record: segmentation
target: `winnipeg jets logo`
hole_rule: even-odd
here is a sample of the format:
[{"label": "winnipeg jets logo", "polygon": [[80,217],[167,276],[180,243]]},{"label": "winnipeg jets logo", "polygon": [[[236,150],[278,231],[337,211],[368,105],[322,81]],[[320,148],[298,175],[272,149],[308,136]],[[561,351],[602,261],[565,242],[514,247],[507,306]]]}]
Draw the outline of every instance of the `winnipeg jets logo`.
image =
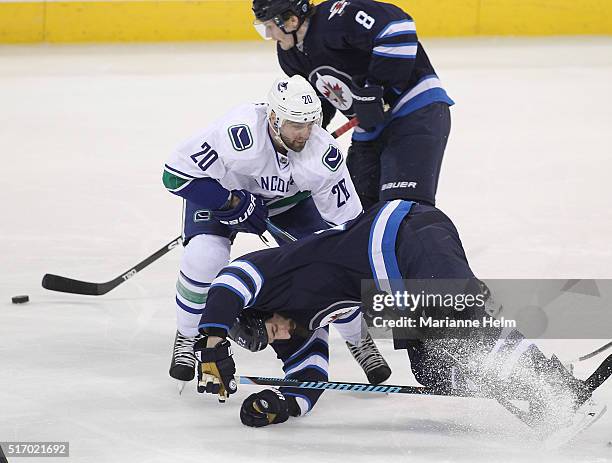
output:
[{"label": "winnipeg jets logo", "polygon": [[309,323],[309,329],[313,330],[320,327],[323,327],[339,319],[349,316],[359,310],[359,301],[344,300],[336,302],[321,310],[312,317]]},{"label": "winnipeg jets logo", "polygon": [[350,308],[345,308],[337,310],[329,314],[322,319],[319,325],[321,327],[325,326],[345,316],[354,312],[359,307],[348,307]]},{"label": "winnipeg jets logo", "polygon": [[346,105],[346,100],[344,97],[344,92],[341,86],[336,83],[336,84],[329,82],[322,78],[322,86],[324,90],[323,92],[325,97],[338,103],[341,105]]},{"label": "winnipeg jets logo", "polygon": [[347,75],[330,67],[326,66],[318,69],[311,74],[311,80],[317,89],[333,106],[342,111],[347,111],[352,107],[353,97],[349,87],[343,78],[346,75],[346,82],[350,82],[350,76]]},{"label": "winnipeg jets logo", "polygon": [[288,86],[288,82],[284,81],[278,84],[277,88],[279,92],[283,92],[287,90]]},{"label": "winnipeg jets logo", "polygon": [[330,9],[330,14],[328,18],[328,20],[332,18],[332,17],[336,15],[341,16],[344,12],[345,7],[350,3],[345,0],[340,0],[342,1],[336,1],[332,6]]}]

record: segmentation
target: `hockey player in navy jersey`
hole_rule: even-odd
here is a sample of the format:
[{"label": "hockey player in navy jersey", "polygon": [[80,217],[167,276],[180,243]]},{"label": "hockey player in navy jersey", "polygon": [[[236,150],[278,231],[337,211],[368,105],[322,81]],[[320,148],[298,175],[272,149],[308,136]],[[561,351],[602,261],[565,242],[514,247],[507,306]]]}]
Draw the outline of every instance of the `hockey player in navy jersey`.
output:
[{"label": "hockey player in navy jersey", "polygon": [[328,0],[314,6],[307,0],[253,0],[256,27],[263,37],[277,41],[277,52],[280,65],[287,75],[300,75],[308,79],[323,98],[324,128],[338,109],[348,118],[357,117],[360,123],[355,129],[347,160],[350,173],[365,210],[379,200],[409,199],[434,205],[441,165],[450,129],[449,106],[453,104],[443,87],[418,37],[415,22],[406,12],[392,4],[369,0]]},{"label": "hockey player in navy jersey", "polygon": [[[199,362],[199,391],[217,394],[224,399],[237,390],[234,379],[235,367],[228,337],[251,351],[258,351],[270,344],[281,360],[287,378],[303,381],[326,381],[328,361],[327,332],[329,322],[342,327],[344,338],[361,339],[362,281],[373,280],[379,290],[389,294],[405,291],[413,281],[435,282],[445,278],[455,283],[445,288],[477,298],[486,293],[470,269],[456,229],[448,217],[434,207],[401,200],[380,203],[359,218],[278,249],[270,249],[248,254],[226,266],[212,283],[206,309],[198,326],[204,337],[193,347]],[[523,419],[544,435],[552,436],[554,432],[583,415],[587,421],[601,415],[606,408],[598,408],[589,400],[592,392],[585,382],[574,378],[555,357],[547,359],[534,343],[517,331],[493,326],[488,328],[471,328],[459,338],[457,331],[444,327],[439,329],[417,328],[415,332],[394,331],[395,348],[403,348],[407,339],[414,335],[426,340],[432,358],[420,371],[431,371],[428,387],[438,387],[440,363],[453,362],[460,367],[461,374],[501,401],[518,397],[529,399],[532,407]],[[266,390],[249,396],[242,404],[241,421],[248,426],[261,426],[284,422],[291,416],[300,416],[312,409],[322,391],[284,387],[279,390]],[[423,310],[439,311],[438,317],[460,320],[491,319],[479,304],[467,309],[457,305],[449,307],[418,308],[417,315]]]}]

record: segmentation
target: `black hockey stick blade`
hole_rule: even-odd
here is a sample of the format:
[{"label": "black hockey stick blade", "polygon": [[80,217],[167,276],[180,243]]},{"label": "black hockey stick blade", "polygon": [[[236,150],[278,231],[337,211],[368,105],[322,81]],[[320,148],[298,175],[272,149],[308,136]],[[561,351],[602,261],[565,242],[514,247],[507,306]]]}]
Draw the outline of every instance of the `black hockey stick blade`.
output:
[{"label": "black hockey stick blade", "polygon": [[43,288],[54,291],[76,294],[87,295],[101,295],[106,293],[115,287],[114,281],[103,283],[95,283],[77,280],[53,274],[45,274],[43,277],[42,284]]},{"label": "black hockey stick blade", "polygon": [[592,392],[602,385],[612,374],[612,354],[607,357],[585,382]]},{"label": "black hockey stick blade", "polygon": [[43,288],[54,291],[75,294],[96,296],[103,295],[107,293],[132,277],[149,265],[160,258],[174,248],[181,244],[182,238],[179,236],[136,265],[117,277],[109,281],[101,283],[88,282],[52,274],[45,274],[42,281]]}]

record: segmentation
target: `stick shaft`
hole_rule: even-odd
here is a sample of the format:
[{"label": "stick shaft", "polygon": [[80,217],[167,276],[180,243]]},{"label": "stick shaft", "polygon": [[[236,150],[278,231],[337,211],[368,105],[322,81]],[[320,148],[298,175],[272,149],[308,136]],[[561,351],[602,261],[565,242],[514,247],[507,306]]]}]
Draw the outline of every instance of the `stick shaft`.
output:
[{"label": "stick shaft", "polygon": [[601,347],[590,353],[578,358],[578,361],[584,361],[589,359],[599,354],[612,347],[612,342],[610,342],[605,345]]},{"label": "stick shaft", "polygon": [[286,242],[294,242],[298,240],[295,237],[286,231],[272,223],[270,219],[266,219],[266,222],[268,229],[272,234],[277,236]]},{"label": "stick shaft", "polygon": [[419,386],[387,385],[374,385],[367,383],[363,383],[324,381],[301,381],[289,379],[267,377],[249,376],[235,376],[236,382],[240,384],[282,387],[292,387],[306,389],[333,390],[343,392],[386,393],[412,394],[415,395],[434,395],[464,397],[484,397],[479,394],[443,393],[430,388]]},{"label": "stick shaft", "polygon": [[334,131],[333,133],[332,131],[332,135],[335,139],[339,137],[353,128],[360,123],[356,116],[354,117]]}]

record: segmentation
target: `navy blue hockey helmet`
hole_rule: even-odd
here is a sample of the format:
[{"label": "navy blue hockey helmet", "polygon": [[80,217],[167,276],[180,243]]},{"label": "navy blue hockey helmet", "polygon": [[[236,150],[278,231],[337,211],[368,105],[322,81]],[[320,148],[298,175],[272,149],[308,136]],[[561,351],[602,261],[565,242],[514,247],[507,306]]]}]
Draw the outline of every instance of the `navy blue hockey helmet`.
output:
[{"label": "navy blue hockey helmet", "polygon": [[268,344],[268,338],[265,321],[273,315],[257,311],[252,309],[242,311],[235,321],[229,332],[229,337],[242,347],[247,349],[253,352],[257,352],[264,349]]},{"label": "navy blue hockey helmet", "polygon": [[[299,25],[301,25],[307,17],[311,15],[314,7],[309,0],[253,0],[253,4],[252,9],[255,16],[255,26],[260,25],[267,21],[272,20],[283,32],[288,33],[284,28],[284,22],[294,14],[299,20]],[[261,35],[266,38],[264,34]]]}]

